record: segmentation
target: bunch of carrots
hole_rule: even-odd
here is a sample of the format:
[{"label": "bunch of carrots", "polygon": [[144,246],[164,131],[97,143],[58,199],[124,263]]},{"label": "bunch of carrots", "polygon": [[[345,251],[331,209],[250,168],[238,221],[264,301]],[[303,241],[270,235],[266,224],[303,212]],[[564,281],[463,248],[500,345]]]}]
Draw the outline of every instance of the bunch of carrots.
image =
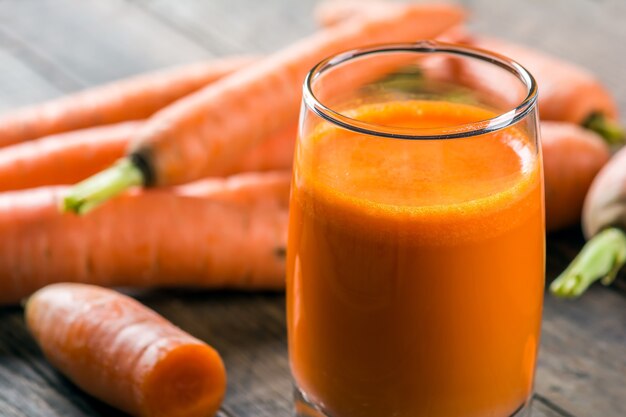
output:
[{"label": "bunch of carrots", "polygon": [[[130,298],[102,287],[186,286],[247,289],[283,289],[290,170],[295,139],[302,82],[308,70],[328,55],[366,45],[434,38],[462,42],[509,56],[526,66],[537,79],[541,90],[539,104],[546,185],[547,231],[577,224],[585,205],[584,225],[589,237],[598,233],[601,248],[613,247],[612,255],[597,261],[598,249],[592,251],[592,274],[586,261],[561,277],[553,289],[561,295],[577,295],[599,276],[613,277],[626,258],[626,164],[624,150],[600,174],[584,202],[591,183],[611,157],[610,146],[623,139],[614,98],[595,77],[583,69],[530,49],[459,30],[465,12],[456,6],[345,2],[321,4],[316,16],[323,29],[267,57],[228,57],[124,80],[0,116],[0,304],[13,304],[30,295],[26,308],[27,323],[48,359],[87,392],[135,416],[206,416],[216,412],[225,392],[225,371],[219,355],[205,343],[193,338]],[[476,76],[470,66],[455,68],[454,74],[470,84]],[[121,362],[113,371],[106,365]]]}]

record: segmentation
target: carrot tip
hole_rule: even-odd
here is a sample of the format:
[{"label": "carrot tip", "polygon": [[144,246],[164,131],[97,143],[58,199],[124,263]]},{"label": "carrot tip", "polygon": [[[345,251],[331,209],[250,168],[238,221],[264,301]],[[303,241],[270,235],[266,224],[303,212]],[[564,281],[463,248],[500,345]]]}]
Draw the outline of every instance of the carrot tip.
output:
[{"label": "carrot tip", "polygon": [[553,295],[563,298],[578,298],[595,280],[600,280],[605,285],[609,285],[614,279],[620,269],[626,262],[626,235],[622,230],[615,228],[609,228],[598,234],[587,242],[579,254],[565,271],[554,280],[550,286],[550,290]]},{"label": "carrot tip", "polygon": [[109,168],[85,180],[71,188],[68,193],[63,199],[61,203],[61,212],[71,212],[77,214],[84,214],[111,198],[121,193],[131,187],[142,185],[144,181],[143,173],[130,159],[124,158]]}]

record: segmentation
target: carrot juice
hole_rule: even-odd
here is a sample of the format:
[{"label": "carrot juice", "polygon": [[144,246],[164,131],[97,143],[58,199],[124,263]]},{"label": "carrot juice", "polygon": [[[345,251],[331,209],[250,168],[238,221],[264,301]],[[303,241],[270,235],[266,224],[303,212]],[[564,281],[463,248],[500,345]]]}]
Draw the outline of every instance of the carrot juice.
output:
[{"label": "carrot juice", "polygon": [[[544,279],[544,222],[541,159],[535,139],[520,123],[478,135],[458,139],[410,140],[376,136],[323,121],[301,134],[296,151],[290,208],[287,285],[289,349],[291,368],[298,390],[325,415],[336,417],[510,417],[525,406],[531,395],[540,328]],[[391,100],[386,102],[358,105],[342,112],[354,120],[387,129],[438,129],[476,123],[494,118],[494,112],[472,105],[433,100]]]}]

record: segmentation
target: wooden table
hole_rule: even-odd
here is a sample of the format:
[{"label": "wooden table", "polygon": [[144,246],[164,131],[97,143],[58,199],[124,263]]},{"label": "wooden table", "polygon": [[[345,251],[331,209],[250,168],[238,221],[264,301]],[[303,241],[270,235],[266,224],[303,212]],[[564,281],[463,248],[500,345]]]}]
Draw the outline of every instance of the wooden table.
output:
[{"label": "wooden table", "polygon": [[[315,30],[311,15],[316,0],[191,0],[184,3],[164,0],[51,0],[9,1],[0,2],[0,111],[39,101],[82,88],[148,70],[230,53],[269,52]],[[223,356],[228,369],[229,386],[221,417],[277,417],[290,415],[292,390],[286,355],[284,300],[283,294],[161,291],[140,295],[139,299],[184,329],[215,346]],[[626,289],[622,282],[610,288],[595,286],[582,299],[572,302],[546,297],[541,349],[536,383],[535,416],[626,417]],[[622,80],[626,67],[626,25],[626,3],[619,0],[490,1],[486,0],[465,0],[474,17],[471,26],[484,32],[524,42],[585,65],[599,75],[619,98],[622,108],[626,110],[626,83]],[[48,365],[25,329],[20,307],[0,309],[0,415],[8,417],[81,416],[119,416],[123,415],[81,392]],[[578,251],[583,240],[578,230],[570,230],[548,237],[548,280],[552,279]]]}]

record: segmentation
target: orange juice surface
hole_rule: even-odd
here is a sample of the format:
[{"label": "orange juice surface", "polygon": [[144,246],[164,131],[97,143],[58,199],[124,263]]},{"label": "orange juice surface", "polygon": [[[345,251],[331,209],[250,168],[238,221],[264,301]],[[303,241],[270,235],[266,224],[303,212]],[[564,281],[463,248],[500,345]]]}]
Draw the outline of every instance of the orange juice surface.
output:
[{"label": "orange juice surface", "polygon": [[[291,368],[296,382],[307,398],[335,417],[508,417],[527,401],[531,393],[539,334],[544,274],[544,240],[541,161],[533,141],[518,126],[485,135],[453,140],[403,140],[366,136],[323,122],[300,140],[296,154],[290,212],[288,259],[288,324]],[[454,126],[486,119],[494,115],[477,107],[442,102],[406,101],[362,106],[349,112],[356,119],[385,126],[423,128]]]}]

